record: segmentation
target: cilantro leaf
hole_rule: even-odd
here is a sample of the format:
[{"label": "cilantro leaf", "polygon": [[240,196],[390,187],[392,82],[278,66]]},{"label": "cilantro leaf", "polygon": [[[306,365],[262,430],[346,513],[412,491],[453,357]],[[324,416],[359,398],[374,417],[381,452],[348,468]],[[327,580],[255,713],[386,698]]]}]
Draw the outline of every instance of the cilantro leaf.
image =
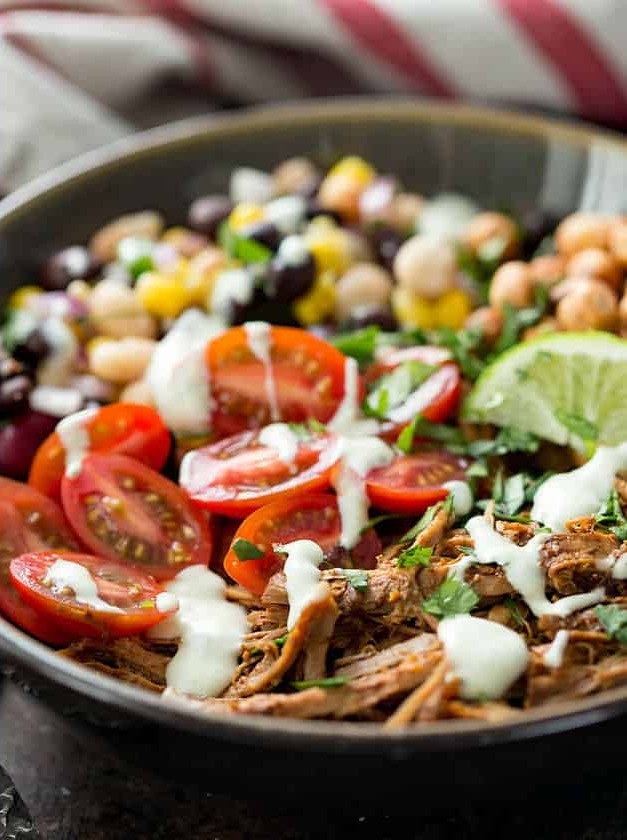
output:
[{"label": "cilantro leaf", "polygon": [[504,603],[513,619],[515,623],[519,626],[524,626],[525,622],[521,613],[518,603],[512,598],[506,598]]},{"label": "cilantro leaf", "polygon": [[347,684],[349,681],[348,677],[336,676],[329,677],[315,680],[305,680],[292,682],[291,685],[298,690],[304,690],[315,687],[328,688],[338,687]]},{"label": "cilantro leaf", "polygon": [[465,377],[472,381],[476,380],[485,366],[485,362],[478,353],[482,342],[482,332],[478,329],[470,329],[454,330],[450,328],[444,327],[430,333],[429,337],[431,342],[439,346],[447,347],[460,367]]},{"label": "cilantro leaf", "polygon": [[345,355],[350,356],[356,359],[360,365],[364,365],[373,360],[375,351],[377,347],[377,339],[381,329],[375,325],[371,325],[362,329],[334,336],[329,339],[330,343],[332,344]]},{"label": "cilantro leaf", "polygon": [[429,567],[430,563],[430,559],[433,553],[433,548],[420,546],[415,545],[403,550],[396,559],[396,565],[400,568],[411,568],[417,566]]},{"label": "cilantro leaf", "polygon": [[[537,324],[543,316],[547,308],[548,302],[548,291],[546,287],[538,285],[535,292],[535,302],[533,306],[520,309],[516,309],[509,304],[505,305],[503,312],[503,324],[499,338],[494,349],[494,355],[498,355],[517,344],[523,331],[528,328]],[[524,378],[525,371],[523,369],[522,373]]]},{"label": "cilantro leaf", "polygon": [[449,494],[445,500],[437,503],[427,508],[416,524],[405,533],[399,540],[400,543],[411,542],[430,525],[436,515],[440,510],[444,510],[450,515],[453,510],[453,497]]},{"label": "cilantro leaf", "polygon": [[513,452],[535,453],[539,447],[539,439],[531,433],[522,431],[511,427],[502,427],[493,440],[478,440],[469,442],[466,447],[465,452],[475,458],[480,458],[492,455],[503,455]]},{"label": "cilantro leaf", "polygon": [[385,374],[379,378],[365,400],[364,407],[367,413],[383,419],[389,411],[403,404],[414,391],[418,388],[436,371],[438,367],[416,360],[410,360],[400,364],[390,372]]},{"label": "cilantro leaf", "polygon": [[467,613],[476,607],[479,602],[479,597],[469,585],[454,578],[447,578],[433,594],[422,605],[423,610],[439,618],[444,618],[454,615]]},{"label": "cilantro leaf", "polygon": [[242,538],[238,538],[232,545],[233,550],[240,561],[245,561],[259,559],[265,556],[265,552],[252,542]]},{"label": "cilantro leaf", "polygon": [[284,645],[288,638],[289,634],[290,633],[285,633],[284,635],[278,638],[273,640],[275,645],[280,648]]},{"label": "cilantro leaf", "polygon": [[616,639],[621,645],[627,645],[627,610],[617,605],[602,605],[596,607],[594,612],[599,621],[609,636]]},{"label": "cilantro leaf", "polygon": [[341,569],[340,572],[343,576],[347,578],[352,587],[359,592],[364,592],[368,589],[369,581],[367,571],[362,569]]},{"label": "cilantro leaf", "polygon": [[226,220],[219,226],[217,237],[218,243],[226,253],[229,256],[234,259],[238,259],[245,263],[267,263],[272,257],[272,251],[261,243],[253,239],[242,236],[233,230]]},{"label": "cilantro leaf", "polygon": [[614,488],[605,502],[595,516],[596,523],[607,528],[612,533],[621,541],[627,540],[627,519],[623,513],[620,498],[616,489]]}]

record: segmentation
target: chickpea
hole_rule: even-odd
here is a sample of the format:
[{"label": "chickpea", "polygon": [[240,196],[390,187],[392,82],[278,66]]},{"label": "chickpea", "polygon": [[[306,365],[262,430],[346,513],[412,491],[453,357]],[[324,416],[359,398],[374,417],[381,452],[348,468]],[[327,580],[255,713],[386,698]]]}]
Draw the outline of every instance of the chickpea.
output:
[{"label": "chickpea", "polygon": [[494,274],[491,283],[489,293],[489,301],[492,306],[503,308],[507,303],[516,308],[523,308],[533,303],[533,285],[530,275],[528,264],[521,261],[510,261],[500,266]]},{"label": "chickpea", "polygon": [[73,280],[67,287],[66,291],[69,296],[83,303],[88,304],[91,296],[92,288],[85,280]]},{"label": "chickpea", "polygon": [[454,246],[449,242],[438,237],[415,235],[402,244],[395,257],[393,267],[399,286],[425,299],[437,299],[455,286],[457,277],[457,261]]},{"label": "chickpea", "polygon": [[618,302],[615,294],[606,284],[594,279],[582,279],[573,285],[572,289],[559,302],[556,309],[556,318],[560,329],[567,330],[603,329],[612,330],[616,325],[618,317]]},{"label": "chickpea", "polygon": [[112,338],[136,337],[145,338],[155,338],[157,331],[156,322],[144,309],[136,296],[130,288],[116,282],[102,281],[92,291],[89,303],[90,307],[90,319],[97,333]]},{"label": "chickpea", "polygon": [[534,285],[543,285],[549,287],[561,280],[565,276],[566,264],[564,257],[557,255],[545,255],[534,258],[529,264],[529,272],[531,280]]},{"label": "chickpea", "polygon": [[143,338],[128,337],[118,340],[107,340],[95,343],[89,352],[89,367],[92,374],[110,382],[121,385],[125,385],[140,379],[144,374],[149,364],[156,345],[155,341]]},{"label": "chickpea", "polygon": [[610,252],[623,268],[627,268],[627,217],[621,217],[610,224],[608,235],[608,243]]},{"label": "chickpea", "polygon": [[365,185],[348,173],[339,172],[327,176],[323,182],[318,193],[318,201],[321,207],[330,210],[336,211],[349,222],[356,222],[359,217],[359,200]]},{"label": "chickpea", "polygon": [[576,212],[566,217],[558,226],[555,233],[555,242],[558,252],[566,256],[571,256],[585,249],[594,248],[606,249],[610,225],[610,219],[606,216],[598,214],[583,212]]},{"label": "chickpea", "polygon": [[510,259],[517,255],[519,248],[519,231],[514,221],[509,217],[503,214],[494,212],[482,212],[473,216],[464,228],[461,239],[464,244],[471,250],[476,253],[485,245],[492,240],[503,240],[503,259]]},{"label": "chickpea", "polygon": [[356,310],[362,307],[375,308],[388,307],[393,286],[392,279],[388,271],[374,263],[362,262],[354,265],[345,272],[336,284],[336,298],[335,311],[337,319],[341,321],[348,319]]},{"label": "chickpea", "polygon": [[170,245],[182,256],[186,258],[191,258],[195,256],[207,246],[209,240],[203,235],[186,227],[174,227],[165,231],[161,239],[161,241]]},{"label": "chickpea", "polygon": [[491,306],[485,306],[477,309],[467,318],[464,327],[471,329],[479,329],[485,342],[489,345],[493,344],[499,337],[503,326],[503,315],[501,309]]},{"label": "chickpea", "polygon": [[618,290],[622,283],[622,269],[615,257],[606,251],[599,248],[589,248],[578,252],[567,261],[566,268],[566,277],[574,276],[589,277],[603,281],[614,290]]},{"label": "chickpea", "polygon": [[131,382],[123,388],[119,396],[119,401],[143,405],[153,406],[154,402],[152,392],[149,385],[144,379]]},{"label": "chickpea", "polygon": [[400,232],[412,232],[416,229],[416,225],[425,203],[424,198],[417,194],[411,193],[399,193],[393,199],[390,207],[389,218],[390,225]]},{"label": "chickpea", "polygon": [[523,333],[523,340],[527,340],[545,334],[559,331],[559,325],[556,319],[552,317],[545,317],[537,324],[532,327],[527,328]]},{"label": "chickpea", "polygon": [[316,167],[307,157],[295,157],[286,160],[277,166],[272,173],[273,187],[273,195],[280,195],[296,193],[304,191],[316,182],[319,176]]},{"label": "chickpea", "polygon": [[89,247],[92,254],[102,262],[109,262],[115,259],[119,242],[126,237],[137,237],[145,239],[157,240],[164,228],[164,221],[161,215],[153,211],[144,211],[136,213],[124,215],[112,221],[101,228],[95,233],[90,241]]},{"label": "chickpea", "polygon": [[373,256],[370,244],[364,235],[355,230],[340,228],[339,230],[345,246],[348,257],[350,262],[367,262],[371,261]]}]

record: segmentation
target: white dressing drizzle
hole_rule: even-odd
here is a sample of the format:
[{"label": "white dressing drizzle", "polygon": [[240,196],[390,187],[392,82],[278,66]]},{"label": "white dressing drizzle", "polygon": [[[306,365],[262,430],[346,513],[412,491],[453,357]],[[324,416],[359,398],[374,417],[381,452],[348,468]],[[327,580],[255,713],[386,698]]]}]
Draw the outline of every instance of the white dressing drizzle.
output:
[{"label": "white dressing drizzle", "polygon": [[468,615],[458,615],[441,620],[436,631],[455,674],[461,681],[460,696],[469,699],[499,699],[525,670],[529,654],[526,644],[516,632],[498,623]]},{"label": "white dressing drizzle", "polygon": [[165,423],[177,434],[203,434],[209,430],[211,410],[211,387],[208,368],[205,358],[205,349],[208,341],[220,334],[225,328],[224,322],[215,316],[208,316],[197,309],[190,309],[181,315],[155,349],[146,376],[155,404]]},{"label": "white dressing drizzle", "polygon": [[294,234],[305,217],[307,209],[307,202],[303,196],[295,195],[286,195],[273,200],[267,203],[264,209],[264,218],[268,221],[274,224],[283,235]]},{"label": "white dressing drizzle", "polygon": [[105,612],[122,613],[122,609],[106,602],[98,596],[98,590],[96,582],[89,570],[80,564],[67,560],[57,559],[49,568],[43,581],[44,585],[49,586],[54,593],[63,594],[64,590],[71,590],[75,598],[79,603],[93,608],[98,611]]},{"label": "white dressing drizzle", "polygon": [[572,471],[552,476],[540,486],[536,493],[531,513],[532,519],[543,523],[555,531],[563,531],[567,521],[574,518],[592,515],[598,511],[611,492],[617,472],[627,469],[627,443],[614,447],[599,447],[592,458],[584,465]]},{"label": "white dressing drizzle", "polygon": [[231,200],[235,203],[242,203],[265,204],[272,196],[272,179],[269,174],[261,170],[250,167],[238,167],[231,172],[229,193]]},{"label": "white dressing drizzle", "polygon": [[236,268],[221,272],[216,281],[211,297],[211,309],[213,313],[226,320],[231,316],[232,303],[245,305],[251,301],[253,296],[255,281],[251,272],[243,268]]},{"label": "white dressing drizzle", "polygon": [[474,541],[474,553],[464,558],[452,567],[451,575],[463,581],[466,569],[474,563],[499,565],[503,568],[508,581],[522,596],[535,616],[550,614],[564,617],[578,610],[601,602],[605,596],[605,589],[598,588],[586,593],[564,597],[555,602],[550,602],[545,593],[545,574],[540,562],[540,550],[549,535],[545,533],[537,534],[524,546],[519,546],[496,532],[482,516],[475,516],[468,521],[466,529]]},{"label": "white dressing drizzle", "polygon": [[328,585],[320,580],[320,572],[318,568],[324,557],[322,549],[312,540],[303,539],[280,545],[275,546],[275,551],[287,554],[284,569],[289,606],[287,625],[288,630],[292,630],[305,607],[326,596],[328,592]]},{"label": "white dressing drizzle", "polygon": [[69,326],[61,317],[48,317],[42,323],[40,327],[42,334],[51,350],[51,351],[37,368],[37,381],[40,385],[63,386],[67,384],[74,371],[79,349],[78,341],[74,333]]},{"label": "white dressing drizzle", "polygon": [[456,517],[466,516],[472,510],[474,502],[472,491],[468,483],[460,480],[453,480],[443,483],[443,488],[448,490],[453,502],[453,510]]},{"label": "white dressing drizzle", "polygon": [[612,576],[614,579],[621,580],[627,579],[627,552],[624,552],[615,557],[612,567]]},{"label": "white dressing drizzle", "polygon": [[301,236],[296,234],[292,234],[283,239],[277,251],[277,256],[286,266],[298,267],[305,264],[310,260],[311,256],[306,244],[305,239]]},{"label": "white dressing drizzle", "polygon": [[366,490],[365,477],[372,469],[390,464],[394,457],[394,452],[385,442],[375,437],[344,438],[342,445],[342,461],[334,482],[334,486],[338,497],[338,506],[341,518],[341,531],[340,544],[343,548],[351,549],[358,543],[362,532],[368,521],[369,502]]},{"label": "white dressing drizzle", "polygon": [[166,591],[158,593],[156,597],[155,603],[157,611],[165,613],[174,611],[178,609],[179,605],[178,599],[174,593]]},{"label": "white dressing drizzle", "polygon": [[327,424],[327,428],[331,431],[348,436],[376,434],[379,430],[379,423],[374,419],[366,419],[360,418],[359,386],[359,370],[357,361],[351,357],[347,357],[345,362],[344,391],[343,398],[334,415]]},{"label": "white dressing drizzle", "polygon": [[271,357],[271,325],[263,321],[252,321],[244,324],[250,350],[264,366],[266,395],[270,410],[270,417],[274,423],[281,419],[276,390],[276,385]]},{"label": "white dressing drizzle", "polygon": [[63,419],[57,424],[56,429],[65,452],[65,473],[68,478],[73,479],[79,474],[83,460],[89,449],[91,443],[87,426],[88,422],[98,413],[98,409],[92,408],[77,412]]},{"label": "white dressing drizzle", "polygon": [[292,430],[288,424],[282,423],[273,423],[264,427],[260,432],[258,436],[258,442],[275,450],[280,460],[288,464],[292,464],[296,457],[300,441],[298,435]]},{"label": "white dressing drizzle", "polygon": [[166,670],[166,682],[169,689],[199,697],[218,696],[229,684],[237,665],[242,641],[247,631],[246,610],[240,605],[227,601],[225,597],[226,584],[223,579],[204,566],[197,565],[181,570],[174,579],[165,584],[166,590],[177,598],[179,607],[178,611],[148,631],[151,638],[180,640],[176,654],[169,663]]},{"label": "white dressing drizzle", "polygon": [[549,668],[556,669],[561,667],[566,650],[569,642],[570,634],[568,630],[560,629],[557,633],[543,657],[544,662]]}]

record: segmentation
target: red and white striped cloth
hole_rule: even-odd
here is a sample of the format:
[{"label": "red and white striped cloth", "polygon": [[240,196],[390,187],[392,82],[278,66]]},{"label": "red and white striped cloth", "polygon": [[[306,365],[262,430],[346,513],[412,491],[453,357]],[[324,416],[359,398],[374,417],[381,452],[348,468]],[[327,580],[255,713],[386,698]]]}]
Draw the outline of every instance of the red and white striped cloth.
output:
[{"label": "red and white striped cloth", "polygon": [[0,1],[0,184],[6,191],[67,158],[143,126],[161,123],[185,114],[204,112],[223,99],[245,103],[364,91],[410,93],[541,107],[627,127],[627,0],[83,0],[75,2]]}]

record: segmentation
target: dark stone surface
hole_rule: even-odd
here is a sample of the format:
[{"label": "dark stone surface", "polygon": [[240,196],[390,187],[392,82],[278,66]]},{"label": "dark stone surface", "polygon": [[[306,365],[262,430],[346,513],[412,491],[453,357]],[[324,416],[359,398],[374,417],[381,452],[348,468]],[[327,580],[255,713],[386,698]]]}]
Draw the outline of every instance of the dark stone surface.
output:
[{"label": "dark stone surface", "polygon": [[[407,778],[407,787],[388,808],[348,805],[342,791],[329,791],[328,800],[299,805],[286,803],[279,789],[272,801],[245,800],[205,791],[200,778],[198,788],[170,783],[164,776],[127,764],[121,756],[122,746],[128,748],[129,739],[142,738],[142,732],[100,730],[75,719],[64,717],[8,680],[0,680],[0,763],[11,776],[44,840],[238,840],[242,838],[279,838],[285,840],[356,837],[360,840],[395,838],[429,840],[483,840],[497,836],[530,840],[621,840],[627,836],[627,781],[623,773],[604,774],[600,766],[598,779],[591,785],[548,791],[545,779],[532,778],[520,804],[496,803],[492,806],[465,806],[450,789],[450,810],[435,816],[421,816],[420,778]],[[367,788],[377,780],[361,779],[356,765],[355,784]],[[242,768],[242,774],[255,773],[253,768]]]}]

